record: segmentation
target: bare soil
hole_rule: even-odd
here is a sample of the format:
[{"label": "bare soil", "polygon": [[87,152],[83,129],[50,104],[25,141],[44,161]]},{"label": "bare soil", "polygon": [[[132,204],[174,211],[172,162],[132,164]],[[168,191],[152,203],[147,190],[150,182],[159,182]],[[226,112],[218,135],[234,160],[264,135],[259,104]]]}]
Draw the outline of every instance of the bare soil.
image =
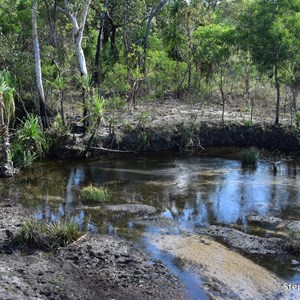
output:
[{"label": "bare soil", "polygon": [[224,123],[222,123],[222,106],[217,103],[208,103],[190,102],[182,100],[166,99],[162,101],[146,101],[139,104],[135,110],[126,108],[121,111],[115,112],[113,120],[107,112],[104,117],[106,121],[102,123],[95,136],[90,150],[87,154],[85,150],[91,135],[82,136],[83,130],[79,115],[70,119],[71,125],[71,134],[60,139],[52,146],[51,153],[54,157],[65,158],[72,158],[85,155],[90,156],[96,156],[105,152],[113,151],[144,152],[157,152],[174,150],[181,151],[202,149],[212,146],[230,145],[241,146],[256,146],[295,155],[300,155],[300,145],[297,131],[291,124],[295,125],[295,121],[287,111],[282,110],[279,126],[274,126],[274,119],[275,113],[273,108],[268,106],[263,102],[255,108],[252,120],[249,108],[228,104],[225,110]]},{"label": "bare soil", "polygon": [[186,299],[183,287],[179,280],[166,269],[159,261],[153,260],[143,252],[135,247],[129,242],[109,236],[97,235],[87,235],[78,241],[65,248],[61,248],[55,253],[47,253],[39,251],[28,253],[20,252],[11,241],[25,219],[29,216],[29,212],[25,211],[23,207],[17,204],[13,204],[10,199],[0,201],[0,300],[53,299],[85,300],[98,299],[172,299]]}]

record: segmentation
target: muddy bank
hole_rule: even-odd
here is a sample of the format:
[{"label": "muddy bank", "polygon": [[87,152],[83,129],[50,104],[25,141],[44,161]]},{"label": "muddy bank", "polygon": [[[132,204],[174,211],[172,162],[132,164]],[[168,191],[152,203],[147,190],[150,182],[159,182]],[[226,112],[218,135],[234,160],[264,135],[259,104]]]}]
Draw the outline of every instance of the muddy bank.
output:
[{"label": "muddy bank", "polygon": [[1,255],[0,266],[1,279],[0,284],[0,299],[6,300],[11,299],[21,300],[32,299],[87,299],[171,299],[186,299],[183,287],[176,277],[171,274],[159,261],[153,260],[143,252],[136,248],[131,243],[110,236],[94,235],[87,235],[79,241],[59,250],[55,253],[36,252],[29,254],[20,253],[10,241],[18,230],[23,221],[28,217],[28,213],[20,205],[11,204],[10,200],[2,200],[0,204],[0,251]]},{"label": "muddy bank", "polygon": [[109,115],[105,116],[107,122],[99,128],[93,142],[89,153],[85,153],[86,145],[88,144],[90,135],[82,136],[83,130],[80,116],[75,116],[69,120],[71,133],[64,136],[55,137],[56,141],[52,145],[49,155],[60,158],[68,158],[97,155],[108,152],[112,149],[116,151],[142,152],[181,151],[217,146],[240,146],[244,147],[255,146],[272,150],[278,150],[289,154],[300,155],[300,147],[298,131],[291,124],[290,116],[281,115],[281,125],[273,126],[273,115],[271,111],[257,107],[257,113],[251,123],[249,112],[239,112],[236,107],[227,106],[225,116],[225,124],[220,123],[222,112],[219,106],[214,107],[170,99],[162,102],[156,101],[139,104],[135,110],[126,109],[115,112],[114,125],[110,126]]},{"label": "muddy bank", "polygon": [[[186,122],[176,123],[172,123],[152,124],[137,128],[133,126],[121,126],[117,128],[113,134],[108,134],[107,128],[103,128],[98,135],[94,138],[93,145],[88,154],[90,156],[97,156],[103,153],[108,153],[112,150],[123,151],[126,153],[173,151],[197,150],[202,150],[207,147],[220,146],[237,146],[244,147],[255,146],[266,149],[280,151],[293,155],[300,155],[300,146],[298,134],[292,128],[269,125],[264,125],[258,124],[250,126],[246,126],[240,123],[229,123],[224,126],[220,123],[206,122],[200,122],[193,124]],[[50,151],[50,156],[61,158],[70,158],[86,156],[85,150],[90,136],[83,138],[82,135],[74,132],[70,135],[66,135],[60,142],[54,143]]]},{"label": "muddy bank", "polygon": [[260,254],[264,255],[269,254],[285,254],[291,249],[291,245],[285,239],[279,238],[268,238],[260,237],[248,234],[232,228],[211,225],[211,226],[196,229],[197,233],[211,236],[220,240],[224,243],[231,247],[238,249],[251,254]]}]

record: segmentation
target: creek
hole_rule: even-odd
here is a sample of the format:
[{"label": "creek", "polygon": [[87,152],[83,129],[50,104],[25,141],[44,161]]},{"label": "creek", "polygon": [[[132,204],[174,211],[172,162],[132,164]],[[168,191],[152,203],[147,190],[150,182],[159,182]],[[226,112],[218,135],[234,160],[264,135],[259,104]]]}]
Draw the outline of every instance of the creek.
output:
[{"label": "creek", "polygon": [[[266,216],[272,215],[284,219],[300,220],[300,161],[283,161],[275,171],[268,162],[260,160],[255,168],[242,168],[238,156],[239,149],[235,148],[207,149],[203,152],[190,154],[170,153],[139,155],[108,155],[96,160],[72,161],[43,161],[35,164],[33,168],[25,170],[17,177],[12,180],[0,182],[0,192],[18,201],[34,211],[35,217],[50,222],[66,216],[72,217],[86,230],[110,234],[128,239],[142,247],[155,258],[160,260],[185,283],[191,299],[208,299],[202,289],[202,279],[191,270],[182,266],[182,262],[153,242],[153,236],[170,234],[180,236],[195,235],[195,228],[211,225],[233,226],[247,233],[254,233],[263,237],[272,236],[272,232],[261,227],[248,224],[247,216],[255,214]],[[132,215],[114,212],[109,212],[104,209],[83,205],[79,196],[80,188],[89,184],[107,187],[111,195],[110,204],[147,204],[155,207],[160,216],[179,225],[175,228],[163,228],[159,222],[150,224],[135,222]],[[274,273],[285,282],[294,283],[300,282],[300,269],[290,264],[290,258],[286,256],[276,256],[246,255],[254,262]],[[146,219],[150,216],[142,216]]]}]

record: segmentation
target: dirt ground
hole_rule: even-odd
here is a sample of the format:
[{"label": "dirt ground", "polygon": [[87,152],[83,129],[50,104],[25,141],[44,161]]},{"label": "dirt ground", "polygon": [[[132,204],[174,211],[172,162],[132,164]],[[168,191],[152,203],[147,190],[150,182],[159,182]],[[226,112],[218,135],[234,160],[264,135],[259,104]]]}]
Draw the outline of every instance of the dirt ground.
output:
[{"label": "dirt ground", "polygon": [[8,199],[2,199],[0,203],[0,300],[59,299],[81,300],[102,299],[108,300],[117,299],[131,299],[135,300],[165,299],[176,300],[186,299],[184,289],[179,280],[174,276],[158,261],[153,260],[147,255],[126,241],[109,236],[95,235],[88,235],[65,248],[59,249],[55,254],[38,251],[29,254],[22,253],[11,246],[10,241],[22,223],[29,215],[22,206],[13,203]]}]

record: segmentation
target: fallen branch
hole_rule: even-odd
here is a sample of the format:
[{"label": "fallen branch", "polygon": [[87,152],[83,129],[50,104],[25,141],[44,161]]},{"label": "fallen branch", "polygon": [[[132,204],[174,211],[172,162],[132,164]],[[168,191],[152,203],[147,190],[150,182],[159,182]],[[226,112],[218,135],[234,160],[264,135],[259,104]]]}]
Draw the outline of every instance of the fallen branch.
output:
[{"label": "fallen branch", "polygon": [[90,147],[90,149],[95,150],[99,150],[104,152],[113,153],[128,153],[126,154],[130,153],[137,154],[138,152],[131,150],[123,150],[111,149],[100,147]]}]

